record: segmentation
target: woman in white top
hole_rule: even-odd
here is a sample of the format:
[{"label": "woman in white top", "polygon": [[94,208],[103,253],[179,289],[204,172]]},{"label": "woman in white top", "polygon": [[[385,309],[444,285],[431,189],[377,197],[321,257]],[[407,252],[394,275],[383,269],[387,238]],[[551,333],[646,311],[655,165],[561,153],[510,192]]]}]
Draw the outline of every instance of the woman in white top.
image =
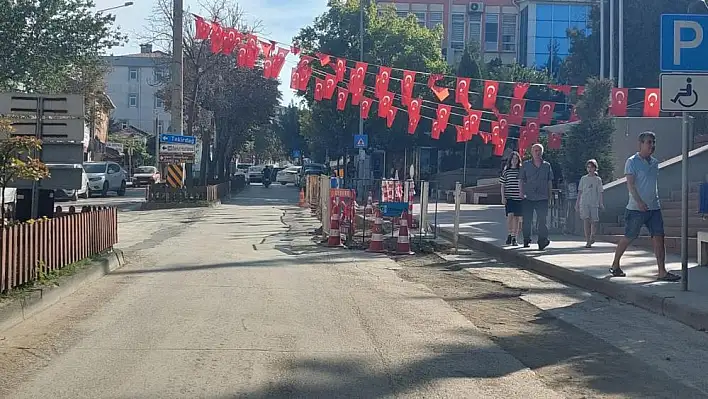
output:
[{"label": "woman in white top", "polygon": [[596,159],[591,159],[586,162],[586,169],[588,173],[581,178],[578,188],[578,194],[575,207],[584,223],[584,229],[586,240],[586,248],[590,248],[595,241],[596,230],[599,219],[599,210],[604,209],[603,198],[603,186],[602,179],[597,175],[598,165]]},{"label": "woman in white top", "polygon": [[520,227],[523,211],[523,199],[520,192],[519,176],[521,161],[521,157],[519,153],[514,151],[509,158],[500,178],[502,202],[505,206],[507,221],[508,235],[506,241],[506,245],[518,245],[517,241],[517,237],[520,231]]}]

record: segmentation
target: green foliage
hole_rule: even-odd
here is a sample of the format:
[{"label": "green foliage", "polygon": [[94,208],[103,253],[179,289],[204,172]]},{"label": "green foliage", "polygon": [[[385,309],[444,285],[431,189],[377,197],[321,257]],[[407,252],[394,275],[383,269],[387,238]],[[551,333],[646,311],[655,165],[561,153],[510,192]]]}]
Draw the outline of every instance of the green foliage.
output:
[{"label": "green foliage", "polygon": [[300,115],[304,112],[293,104],[291,104],[284,108],[277,118],[275,129],[276,133],[279,137],[282,144],[283,150],[287,155],[292,154],[293,149],[302,151],[305,147],[305,143],[301,133]]},{"label": "green foliage", "polygon": [[22,90],[42,92],[55,92],[65,90],[71,81],[85,79],[87,74],[86,67],[99,65],[98,56],[100,50],[116,46],[125,41],[126,37],[113,27],[115,18],[109,14],[96,14],[91,9],[95,4],[90,0],[46,0],[40,1],[17,0],[0,2],[0,50],[0,90]]},{"label": "green foliage", "polygon": [[609,106],[612,84],[610,80],[591,79],[587,82],[585,93],[577,104],[578,114],[581,118],[580,123],[571,127],[568,133],[564,136],[559,160],[565,182],[577,182],[582,175],[586,174],[585,162],[590,159],[596,159],[599,165],[598,172],[605,182],[611,181],[613,177],[612,146],[612,136],[614,132],[614,125],[612,119],[605,113]]}]

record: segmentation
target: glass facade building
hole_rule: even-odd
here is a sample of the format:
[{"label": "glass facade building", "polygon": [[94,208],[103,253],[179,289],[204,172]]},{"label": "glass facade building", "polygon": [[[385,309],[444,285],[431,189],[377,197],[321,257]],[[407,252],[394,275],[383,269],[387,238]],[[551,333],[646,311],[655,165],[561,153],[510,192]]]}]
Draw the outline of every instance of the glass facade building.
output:
[{"label": "glass facade building", "polygon": [[567,35],[567,29],[577,29],[582,30],[589,34],[590,26],[590,14],[591,8],[590,4],[574,3],[531,3],[521,10],[520,17],[520,24],[519,59],[522,64],[540,69],[548,69],[552,74],[556,74],[563,59],[569,54],[570,46],[570,40]]}]

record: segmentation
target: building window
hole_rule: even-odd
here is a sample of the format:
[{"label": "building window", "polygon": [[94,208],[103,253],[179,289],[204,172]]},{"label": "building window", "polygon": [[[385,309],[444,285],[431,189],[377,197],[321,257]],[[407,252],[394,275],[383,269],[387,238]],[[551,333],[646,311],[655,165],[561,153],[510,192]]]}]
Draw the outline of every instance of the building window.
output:
[{"label": "building window", "polygon": [[484,34],[485,38],[484,51],[499,51],[499,14],[488,13],[485,17],[485,30]]},{"label": "building window", "polygon": [[[529,47],[533,46],[536,50],[531,54],[527,55],[529,65],[532,61],[540,69],[547,68],[552,75],[557,75],[563,59],[569,54],[570,46],[570,41],[568,37],[568,30],[580,30],[588,34],[589,28],[589,17],[590,5],[537,4],[536,8],[535,37],[529,37],[526,42]],[[527,28],[521,30],[525,35],[531,29]]]},{"label": "building window", "polygon": [[512,14],[504,14],[502,17],[501,35],[502,39],[502,51],[509,52],[516,52],[516,35],[517,29],[516,25],[517,19],[516,15]]},{"label": "building window", "polygon": [[164,68],[155,68],[154,71],[155,80],[158,82],[159,82],[163,81],[166,77],[166,73]]},{"label": "building window", "polygon": [[442,25],[443,21],[443,13],[441,12],[429,12],[428,17],[427,26],[429,29],[433,29],[439,25]]},{"label": "building window", "polygon": [[138,105],[138,95],[136,94],[129,94],[128,105],[131,107],[137,107]]},{"label": "building window", "polygon": [[481,19],[482,13],[478,13],[474,14],[469,14],[469,25],[468,36],[467,41],[476,43],[481,45],[482,20]]},{"label": "building window", "polygon": [[426,13],[424,12],[413,12],[413,13],[417,19],[419,26],[424,27],[426,26]]},{"label": "building window", "polygon": [[129,79],[132,80],[138,80],[138,69],[136,68],[129,68]]},{"label": "building window", "polygon": [[157,133],[160,134],[164,133],[164,121],[158,121],[157,126]]},{"label": "building window", "polygon": [[162,98],[157,95],[155,97],[155,108],[158,109],[164,109],[164,102]]},{"label": "building window", "polygon": [[465,14],[457,14],[453,13],[452,17],[451,40],[453,46],[458,43],[464,47],[465,35]]}]

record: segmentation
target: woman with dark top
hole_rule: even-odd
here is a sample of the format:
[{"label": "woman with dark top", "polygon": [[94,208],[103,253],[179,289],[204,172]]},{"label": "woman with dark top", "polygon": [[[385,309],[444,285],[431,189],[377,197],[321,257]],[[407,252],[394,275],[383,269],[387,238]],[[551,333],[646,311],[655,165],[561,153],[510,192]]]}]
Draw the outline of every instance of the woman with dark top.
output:
[{"label": "woman with dark top", "polygon": [[523,211],[523,199],[521,196],[519,181],[519,176],[521,161],[521,157],[519,153],[514,151],[508,159],[500,178],[502,202],[505,206],[507,221],[508,234],[506,242],[507,245],[518,245],[517,239],[520,229]]}]

